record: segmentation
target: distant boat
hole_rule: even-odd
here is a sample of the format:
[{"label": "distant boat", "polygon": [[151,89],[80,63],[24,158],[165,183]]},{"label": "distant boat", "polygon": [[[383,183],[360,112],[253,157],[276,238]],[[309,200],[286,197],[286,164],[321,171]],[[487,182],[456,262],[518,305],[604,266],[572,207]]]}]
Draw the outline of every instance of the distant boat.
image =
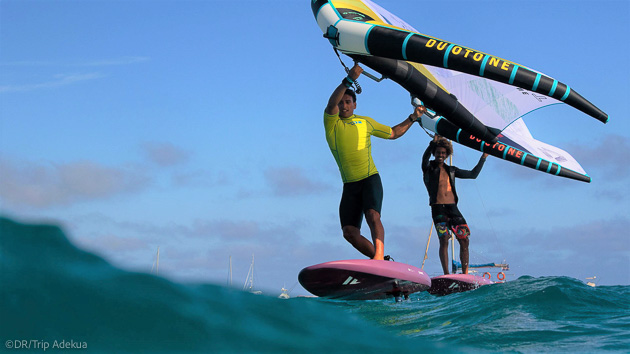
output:
[{"label": "distant boat", "polygon": [[[503,263],[496,263],[474,264],[469,264],[468,269],[469,267],[469,273],[475,273],[480,272],[476,269],[485,268],[500,268],[501,270],[495,276],[499,282],[504,282],[506,278],[504,271],[509,271],[509,264],[505,263],[505,259]],[[462,267],[461,263],[452,259],[452,273],[454,274],[463,268]],[[492,275],[488,272],[484,272],[482,277],[492,280]]]},{"label": "distant boat", "polygon": [[[596,283],[592,281],[587,281],[586,284],[587,285],[592,287],[596,287]],[[586,280],[595,280],[596,278],[596,276],[592,276],[594,277],[589,277],[585,278]]]},{"label": "distant boat", "polygon": [[281,293],[278,297],[278,298],[285,299],[289,299],[290,297],[290,296],[287,289],[283,287],[282,286]]},{"label": "distant boat", "polygon": [[254,290],[254,255],[252,255],[252,261],[247,275],[243,289],[245,291],[252,292],[250,293],[257,294],[262,294],[262,291],[256,290]]}]

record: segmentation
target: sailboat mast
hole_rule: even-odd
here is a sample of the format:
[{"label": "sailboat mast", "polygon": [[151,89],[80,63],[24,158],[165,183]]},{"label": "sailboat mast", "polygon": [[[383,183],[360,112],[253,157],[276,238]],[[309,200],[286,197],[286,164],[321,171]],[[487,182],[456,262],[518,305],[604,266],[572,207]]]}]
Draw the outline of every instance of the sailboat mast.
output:
[{"label": "sailboat mast", "polygon": [[251,272],[250,285],[250,290],[253,290],[254,278],[254,254],[252,254]]},{"label": "sailboat mast", "polygon": [[159,246],[158,246],[155,260],[152,265],[151,269],[150,274],[153,274],[154,268],[155,270],[155,275],[158,275],[159,265]]},{"label": "sailboat mast", "polygon": [[156,269],[156,275],[158,275],[159,271],[159,247],[158,245],[157,252]]},{"label": "sailboat mast", "polygon": [[421,269],[423,269],[425,262],[428,258],[428,252],[431,238],[433,229],[433,222],[431,222],[430,230],[426,246],[425,253],[422,263]]},{"label": "sailboat mast", "polygon": [[232,286],[232,258],[233,257],[229,256],[229,268],[227,285],[230,287]]},{"label": "sailboat mast", "polygon": [[247,275],[243,289],[244,290],[248,289],[248,283],[249,285],[249,289],[250,291],[253,290],[253,286],[254,268],[254,255],[252,255],[252,262],[250,266],[250,268]]}]

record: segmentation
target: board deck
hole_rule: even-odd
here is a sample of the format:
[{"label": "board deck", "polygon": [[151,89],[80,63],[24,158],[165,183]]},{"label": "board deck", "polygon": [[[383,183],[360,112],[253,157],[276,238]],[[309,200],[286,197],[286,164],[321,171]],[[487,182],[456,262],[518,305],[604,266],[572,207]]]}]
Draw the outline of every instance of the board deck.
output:
[{"label": "board deck", "polygon": [[299,283],[308,291],[315,295],[332,299],[365,300],[383,299],[391,297],[400,298],[416,292],[427,290],[431,284],[430,277],[419,268],[399,262],[364,259],[356,260],[342,260],[323,263],[307,267],[301,270],[298,276]]},{"label": "board deck", "polygon": [[472,290],[484,285],[494,284],[494,282],[486,278],[485,278],[471,274],[450,274],[446,275],[442,275],[431,278],[431,286],[427,291],[431,294],[440,296]]}]

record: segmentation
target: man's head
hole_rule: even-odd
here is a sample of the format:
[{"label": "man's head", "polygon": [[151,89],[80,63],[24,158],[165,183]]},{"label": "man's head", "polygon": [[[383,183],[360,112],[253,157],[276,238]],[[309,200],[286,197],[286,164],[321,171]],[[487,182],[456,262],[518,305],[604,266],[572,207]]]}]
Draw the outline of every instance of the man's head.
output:
[{"label": "man's head", "polygon": [[347,118],[353,115],[356,108],[356,95],[354,91],[350,89],[346,89],[346,90],[342,99],[338,104],[339,112],[339,116],[343,118]]},{"label": "man's head", "polygon": [[435,157],[437,162],[441,163],[445,161],[448,157],[453,154],[453,150],[452,143],[446,138],[439,136],[435,142],[434,147],[432,152]]}]

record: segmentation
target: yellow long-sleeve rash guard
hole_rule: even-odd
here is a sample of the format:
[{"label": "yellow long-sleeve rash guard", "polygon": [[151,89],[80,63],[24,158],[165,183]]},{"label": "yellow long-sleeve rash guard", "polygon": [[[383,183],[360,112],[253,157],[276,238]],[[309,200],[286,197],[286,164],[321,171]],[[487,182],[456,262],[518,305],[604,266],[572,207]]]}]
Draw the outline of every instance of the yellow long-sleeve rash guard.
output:
[{"label": "yellow long-sleeve rash guard", "polygon": [[344,183],[359,181],[377,173],[378,173],[371,154],[371,135],[388,140],[391,135],[392,131],[391,127],[379,123],[369,117],[354,115],[347,118],[341,118],[337,115],[330,115],[324,112],[324,123],[327,141],[330,149],[337,163]]}]

